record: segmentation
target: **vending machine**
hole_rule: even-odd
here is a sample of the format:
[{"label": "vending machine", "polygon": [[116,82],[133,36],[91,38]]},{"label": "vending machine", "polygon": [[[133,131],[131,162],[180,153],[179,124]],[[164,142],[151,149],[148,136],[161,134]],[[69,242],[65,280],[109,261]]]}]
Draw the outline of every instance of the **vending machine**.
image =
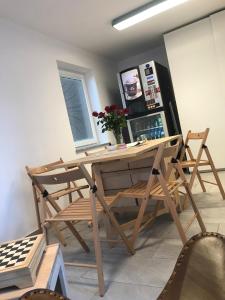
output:
[{"label": "vending machine", "polygon": [[129,141],[134,142],[144,135],[148,139],[154,139],[170,135],[181,134],[181,129],[171,79],[167,68],[153,61],[151,61],[144,64],[124,70],[118,74],[118,80],[123,106],[123,107],[128,109],[127,123],[128,127],[128,135],[125,134],[125,139],[127,143]]}]

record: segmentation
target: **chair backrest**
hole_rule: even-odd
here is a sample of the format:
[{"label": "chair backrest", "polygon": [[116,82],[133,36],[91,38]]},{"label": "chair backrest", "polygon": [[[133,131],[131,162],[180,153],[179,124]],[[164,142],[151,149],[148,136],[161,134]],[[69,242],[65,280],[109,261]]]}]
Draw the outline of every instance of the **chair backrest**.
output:
[{"label": "chair backrest", "polygon": [[175,144],[174,145],[165,147],[163,153],[162,157],[165,159],[168,158],[172,158],[176,159],[179,151],[180,145],[181,147],[182,138],[180,135],[177,139]]},{"label": "chair backrest", "polygon": [[57,212],[61,210],[60,206],[56,203],[53,193],[53,197],[49,191],[48,193],[47,186],[67,184],[67,187],[72,181],[73,185],[76,181],[83,179],[86,179],[82,171],[79,167],[77,167],[70,170],[64,170],[56,173],[50,174],[33,174],[32,176],[32,180],[37,187],[39,191],[43,198],[45,198]]},{"label": "chair backrest", "polygon": [[81,171],[79,167],[77,167],[70,170],[66,170],[62,172],[58,173],[50,174],[42,174],[38,175],[34,174],[33,177],[35,181],[39,186],[42,185],[48,185],[61,184],[79,180],[85,178],[82,171]]},{"label": "chair backrest", "polygon": [[176,159],[178,154],[182,139],[180,135],[177,139],[175,144],[171,146],[167,146],[164,144],[159,145],[158,149],[157,150],[155,158],[150,175],[148,180],[146,192],[146,197],[150,193],[152,186],[156,183],[157,179],[156,176],[157,174],[158,176],[161,171],[163,173],[166,180],[170,177],[172,171],[172,167],[168,164],[172,158]]},{"label": "chair backrest", "polygon": [[165,147],[163,152],[162,157],[161,171],[163,172],[164,176],[164,177],[167,181],[171,175],[173,168],[171,164],[170,163],[172,159],[177,159],[180,148],[181,146],[182,148],[182,136],[178,137],[175,144],[171,146]]},{"label": "chair backrest", "polygon": [[[187,153],[192,161],[193,160],[195,159],[196,161],[200,160],[202,153],[203,146],[207,143],[206,142],[209,132],[209,128],[206,128],[206,130],[202,132],[192,132],[190,129],[188,132],[185,141],[184,145],[181,152],[180,161],[184,160],[185,154]],[[194,155],[190,147],[189,143],[191,140],[198,141],[200,141],[199,149],[197,151],[197,157],[194,157]]]},{"label": "chair backrest", "polygon": [[62,158],[61,158],[57,161],[55,161],[51,163],[43,165],[36,167],[30,167],[26,166],[26,168],[28,175],[40,174],[48,172],[54,169],[55,166],[59,164],[64,162]]},{"label": "chair backrest", "polygon": [[41,228],[41,218],[38,204],[40,199],[40,191],[36,185],[33,181],[32,176],[35,174],[42,174],[50,171],[54,169],[55,166],[63,162],[62,158],[60,158],[60,159],[51,163],[43,165],[36,167],[29,167],[27,166],[25,167],[28,175],[30,178],[32,182],[32,189],[35,207],[37,217],[37,221],[39,230],[43,230]]}]

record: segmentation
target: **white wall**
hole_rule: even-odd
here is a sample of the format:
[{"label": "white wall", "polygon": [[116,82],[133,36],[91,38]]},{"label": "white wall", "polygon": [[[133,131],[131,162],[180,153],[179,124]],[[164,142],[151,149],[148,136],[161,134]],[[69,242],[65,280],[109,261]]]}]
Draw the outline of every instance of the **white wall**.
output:
[{"label": "white wall", "polygon": [[66,160],[75,158],[75,151],[70,127],[58,73],[56,60],[89,69],[90,84],[93,88],[93,97],[99,97],[101,105],[94,101],[93,109],[100,109],[110,102],[114,101],[113,93],[117,90],[116,71],[112,63],[100,57],[49,38],[39,33],[0,19],[0,38],[1,42],[0,53],[0,128],[1,132],[0,145],[1,152],[0,159],[0,241],[17,238],[29,233],[37,229],[30,181],[27,176],[24,167],[28,165],[33,166],[56,160],[61,156]]},{"label": "white wall", "polygon": [[225,95],[225,45],[225,11],[222,11],[218,13],[211,16],[210,17],[211,22],[212,26],[212,30],[214,38],[216,49],[216,53],[217,63],[219,68],[220,78],[220,86],[222,89],[223,95]]},{"label": "white wall", "polygon": [[166,50],[164,45],[160,45],[162,46],[152,48],[147,51],[144,52],[131,57],[129,57],[123,60],[118,62],[118,71],[121,71],[130,67],[131,67],[142,64],[148,61],[153,60],[167,67],[168,67],[168,62],[167,57]]},{"label": "white wall", "polygon": [[220,60],[224,62],[224,50],[225,36],[224,34],[225,20],[224,16],[217,19],[219,25],[223,30],[217,32],[217,38],[220,43],[216,51],[216,47],[211,17],[207,18],[177,30],[165,35],[165,41],[169,64],[173,82],[180,119],[184,137],[188,130],[199,131],[203,130],[208,126],[210,129],[209,140],[209,146],[213,157],[215,161],[216,166],[221,168],[225,167],[225,158],[224,151],[225,145],[223,137],[225,136],[224,108],[225,98],[225,94],[223,90],[221,78],[221,73],[219,68],[217,51],[221,51]]}]

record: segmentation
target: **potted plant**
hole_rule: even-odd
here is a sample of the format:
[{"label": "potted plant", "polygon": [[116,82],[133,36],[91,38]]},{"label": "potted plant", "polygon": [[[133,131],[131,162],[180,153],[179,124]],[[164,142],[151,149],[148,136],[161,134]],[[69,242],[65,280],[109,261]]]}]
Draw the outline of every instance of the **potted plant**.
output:
[{"label": "potted plant", "polygon": [[127,126],[126,117],[125,117],[128,112],[128,110],[119,108],[117,105],[113,104],[113,105],[105,107],[105,111],[103,112],[98,112],[94,111],[91,115],[97,118],[98,118],[97,125],[101,125],[102,133],[106,132],[107,131],[112,131],[115,137],[116,143],[121,145],[122,141],[122,128],[126,127]]}]

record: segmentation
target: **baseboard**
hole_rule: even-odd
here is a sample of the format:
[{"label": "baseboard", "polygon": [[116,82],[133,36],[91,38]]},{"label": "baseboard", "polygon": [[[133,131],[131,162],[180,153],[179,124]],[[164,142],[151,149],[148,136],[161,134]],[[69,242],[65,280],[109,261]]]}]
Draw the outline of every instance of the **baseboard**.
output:
[{"label": "baseboard", "polygon": [[27,237],[39,234],[43,233],[42,232],[39,228],[38,230],[36,230],[28,234]]}]

